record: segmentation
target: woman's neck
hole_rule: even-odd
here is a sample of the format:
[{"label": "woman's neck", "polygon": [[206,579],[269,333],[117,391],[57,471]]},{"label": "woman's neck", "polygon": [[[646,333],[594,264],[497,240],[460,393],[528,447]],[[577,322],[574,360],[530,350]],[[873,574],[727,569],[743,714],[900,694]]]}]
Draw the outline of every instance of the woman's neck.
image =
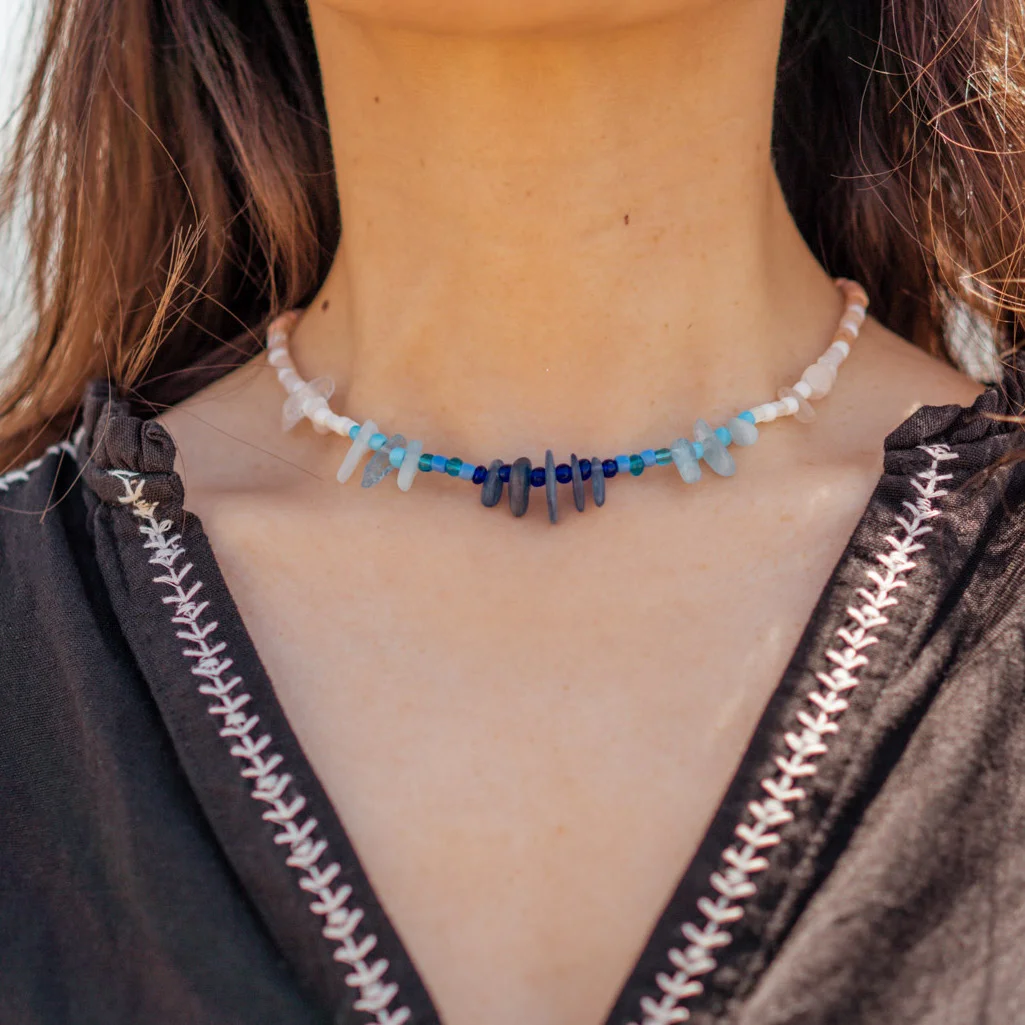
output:
[{"label": "woman's neck", "polygon": [[694,417],[773,397],[776,384],[801,372],[826,344],[841,304],[789,219],[770,164],[772,98],[782,3],[691,4],[685,13],[641,24],[528,32],[426,32],[350,16],[322,2],[312,6],[336,160],[344,239],[326,284],[296,336],[296,355],[308,374],[334,373],[348,412],[456,449],[471,445],[465,457],[583,446],[612,448],[687,428]]}]

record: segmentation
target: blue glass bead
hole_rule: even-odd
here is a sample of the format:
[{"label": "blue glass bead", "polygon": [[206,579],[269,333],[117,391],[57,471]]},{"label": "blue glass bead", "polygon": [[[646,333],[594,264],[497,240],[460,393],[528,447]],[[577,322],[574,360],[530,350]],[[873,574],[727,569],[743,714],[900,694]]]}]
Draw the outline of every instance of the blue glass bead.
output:
[{"label": "blue glass bead", "polygon": [[355,424],[349,429],[348,436],[354,441],[359,432],[360,428],[360,424]]},{"label": "blue glass bead", "polygon": [[758,428],[751,422],[740,417],[734,417],[729,420],[727,424],[732,436],[735,445],[744,446],[752,445],[757,441],[759,434]]},{"label": "blue glass bead", "polygon": [[499,470],[499,478],[504,485],[510,482],[511,464],[502,464]]},{"label": "blue glass bead", "polygon": [[382,433],[375,433],[371,438],[369,442],[369,446],[372,450],[376,451],[383,447],[387,440],[388,440],[386,435]]},{"label": "blue glass bead", "polygon": [[616,476],[619,471],[619,467],[617,461],[612,459],[607,459],[602,462],[602,470],[604,478],[612,478]]},{"label": "blue glass bead", "polygon": [[631,468],[630,461],[630,457],[627,455],[618,455],[615,460],[618,472],[629,472]]},{"label": "blue glass bead", "polygon": [[572,478],[572,471],[570,465],[566,464],[559,464],[556,468],[556,480],[560,483],[565,484],[570,482]]},{"label": "blue glass bead", "polygon": [[447,458],[442,455],[433,455],[431,468],[433,472],[445,473],[446,471],[448,461]]},{"label": "blue glass bead", "polygon": [[482,485],[486,479],[487,473],[487,468],[482,465],[478,465],[473,471],[472,482],[477,485]]},{"label": "blue glass bead", "polygon": [[572,484],[572,492],[575,505],[579,512],[583,512],[586,504],[586,497],[583,476],[580,467],[580,462],[575,453],[571,454],[570,473]]},{"label": "blue glass bead", "polygon": [[433,462],[434,456],[429,453],[422,453],[418,461],[418,468],[419,472],[431,472],[433,468]]},{"label": "blue glass bead", "polygon": [[391,449],[389,456],[389,460],[392,467],[396,469],[400,468],[401,465],[406,453],[405,447],[396,447]]},{"label": "blue glass bead", "polygon": [[536,488],[543,487],[545,483],[546,476],[544,467],[536,467],[531,470],[530,477],[530,482],[531,486]]},{"label": "blue glass bead", "polygon": [[695,450],[697,446],[693,445],[688,439],[682,437],[673,442],[670,450],[672,459],[684,483],[689,484],[696,483],[701,477],[701,470]]},{"label": "blue glass bead", "polygon": [[580,459],[579,463],[582,479],[586,481],[590,478],[592,466],[591,459]]},{"label": "blue glass bead", "polygon": [[456,457],[453,457],[446,460],[445,471],[449,476],[458,477],[463,464],[462,460]]},{"label": "blue glass bead", "polygon": [[472,463],[464,462],[461,466],[459,472],[459,478],[463,480],[472,480],[475,470],[475,468]]},{"label": "blue glass bead", "polygon": [[694,442],[692,446],[695,458],[700,459],[704,456],[704,447],[701,442]]},{"label": "blue glass bead", "polygon": [[712,429],[703,419],[697,419],[694,426],[694,436],[703,446],[703,460],[713,471],[722,476],[731,476],[736,472],[735,460],[721,440],[716,430]]},{"label": "blue glass bead", "polygon": [[600,507],[604,504],[606,493],[604,467],[600,460],[597,456],[589,460],[592,469],[591,478],[592,495],[596,507]]},{"label": "blue glass bead", "polygon": [[361,482],[362,487],[367,488],[375,486],[401,464],[401,457],[397,463],[393,455],[397,450],[404,458],[406,441],[402,434],[395,434],[386,440],[385,444],[373,455],[365,467]]},{"label": "blue glass bead", "polygon": [[738,419],[744,420],[751,424],[755,424],[755,417],[752,411],[745,411],[738,414]]},{"label": "blue glass bead", "polygon": [[638,476],[642,474],[646,464],[640,455],[634,454],[629,457],[630,465],[630,473],[635,476]]},{"label": "blue glass bead", "polygon": [[640,454],[645,467],[650,467],[655,466],[657,461],[655,451],[650,449],[646,450],[642,450]]},{"label": "blue glass bead", "polygon": [[724,426],[719,426],[714,432],[717,438],[721,441],[723,445],[727,446],[732,443],[732,435],[728,428]]},{"label": "blue glass bead", "polygon": [[657,465],[669,465],[672,461],[672,454],[670,448],[661,448],[655,451],[656,461]]}]

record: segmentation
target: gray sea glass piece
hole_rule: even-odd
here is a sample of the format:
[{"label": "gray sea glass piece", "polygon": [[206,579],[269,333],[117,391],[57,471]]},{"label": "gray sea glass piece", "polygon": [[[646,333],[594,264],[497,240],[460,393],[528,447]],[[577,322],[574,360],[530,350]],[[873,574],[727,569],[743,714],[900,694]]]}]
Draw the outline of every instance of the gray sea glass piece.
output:
[{"label": "gray sea glass piece", "polygon": [[707,422],[699,418],[695,423],[694,430],[694,436],[696,441],[701,443],[703,450],[702,458],[713,471],[722,476],[730,476],[736,473],[736,466],[732,456]]},{"label": "gray sea glass piece", "polygon": [[545,464],[545,487],[547,506],[549,518],[552,525],[558,522],[558,483],[556,477],[556,466],[552,450],[548,449],[546,453]]},{"label": "gray sea glass piece", "polygon": [[726,425],[729,430],[735,444],[739,446],[747,446],[752,445],[757,441],[759,434],[757,426],[745,420],[738,417],[732,417]]},{"label": "gray sea glass piece", "polygon": [[532,467],[530,459],[525,457],[520,457],[514,461],[510,468],[509,493],[510,508],[514,516],[521,517],[527,512],[531,487],[530,478]]},{"label": "gray sea glass piece", "polygon": [[379,483],[394,469],[390,462],[390,453],[395,447],[406,447],[406,438],[400,434],[395,434],[390,437],[368,462],[362,475],[361,486],[366,489]]},{"label": "gray sea glass piece", "polygon": [[690,484],[697,482],[701,477],[701,469],[693,447],[689,440],[681,437],[674,441],[670,448],[671,455],[674,463],[684,482]]},{"label": "gray sea glass piece", "polygon": [[572,478],[572,492],[575,505],[578,511],[583,512],[585,508],[585,492],[583,480],[578,458],[575,454],[571,454],[571,459],[570,463]]},{"label": "gray sea glass piece", "polygon": [[606,495],[605,480],[601,460],[597,455],[591,458],[591,482],[592,496],[596,507],[600,507],[604,504]]},{"label": "gray sea glass piece", "polygon": [[481,489],[481,502],[486,507],[494,507],[501,499],[503,488],[503,483],[500,476],[500,470],[503,464],[501,459],[494,459],[489,466],[487,475]]}]

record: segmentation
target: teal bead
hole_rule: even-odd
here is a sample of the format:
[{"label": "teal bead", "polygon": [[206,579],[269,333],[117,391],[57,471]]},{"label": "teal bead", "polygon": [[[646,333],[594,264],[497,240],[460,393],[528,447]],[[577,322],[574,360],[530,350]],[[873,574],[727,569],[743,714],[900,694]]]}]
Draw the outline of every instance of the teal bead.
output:
[{"label": "teal bead", "polygon": [[643,459],[640,455],[634,454],[629,457],[629,468],[631,475],[638,476],[642,474],[645,467],[645,463]]},{"label": "teal bead", "polygon": [[375,433],[371,438],[369,442],[369,446],[372,450],[376,451],[382,448],[388,440],[386,435],[382,433]]},{"label": "teal bead", "polygon": [[418,470],[421,472],[432,472],[434,456],[428,453],[424,453],[419,457],[418,464]]},{"label": "teal bead", "polygon": [[463,463],[461,459],[454,457],[447,459],[445,467],[445,472],[449,475],[454,477],[458,476]]},{"label": "teal bead", "polygon": [[656,463],[658,465],[669,465],[672,461],[672,456],[670,448],[661,448],[655,451]]}]

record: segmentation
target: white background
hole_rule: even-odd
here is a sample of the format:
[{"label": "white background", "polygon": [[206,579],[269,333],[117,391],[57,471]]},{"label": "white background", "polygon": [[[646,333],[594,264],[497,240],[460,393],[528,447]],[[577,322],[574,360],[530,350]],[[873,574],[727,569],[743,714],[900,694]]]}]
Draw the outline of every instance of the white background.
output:
[{"label": "white background", "polygon": [[[33,54],[30,42],[34,37],[33,30],[45,13],[47,0],[0,0],[0,157],[6,154],[10,136],[8,121],[18,101]],[[10,353],[12,342],[25,330],[26,318],[23,303],[19,302],[18,294],[24,265],[24,248],[20,238],[15,235],[0,238],[0,314],[3,318],[3,332],[0,338],[0,360]]]}]

